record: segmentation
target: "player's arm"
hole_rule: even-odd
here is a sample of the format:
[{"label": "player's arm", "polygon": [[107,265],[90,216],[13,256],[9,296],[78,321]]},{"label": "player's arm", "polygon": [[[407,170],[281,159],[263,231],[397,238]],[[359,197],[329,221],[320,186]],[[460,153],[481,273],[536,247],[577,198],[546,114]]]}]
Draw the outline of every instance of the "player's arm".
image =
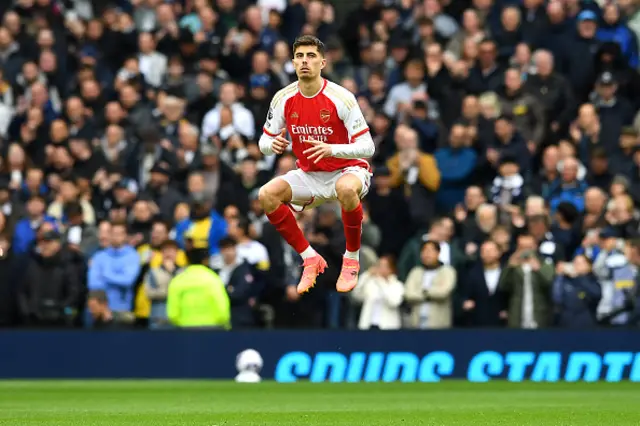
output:
[{"label": "player's arm", "polygon": [[282,154],[288,145],[289,142],[284,138],[284,133],[286,124],[284,114],[284,102],[277,93],[271,103],[263,129],[263,132],[259,140],[259,147],[263,155]]}]

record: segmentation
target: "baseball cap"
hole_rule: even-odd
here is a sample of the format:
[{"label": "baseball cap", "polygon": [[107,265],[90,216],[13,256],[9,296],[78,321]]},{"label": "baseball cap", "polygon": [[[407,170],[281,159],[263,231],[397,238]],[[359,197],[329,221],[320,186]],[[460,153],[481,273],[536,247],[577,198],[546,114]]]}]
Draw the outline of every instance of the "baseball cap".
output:
[{"label": "baseball cap", "polygon": [[519,165],[517,159],[514,155],[506,154],[501,156],[500,157],[500,165],[510,164]]},{"label": "baseball cap", "polygon": [[597,16],[594,11],[588,10],[584,10],[579,13],[577,18],[578,22],[589,21],[597,21]]},{"label": "baseball cap", "polygon": [[150,173],[157,173],[162,174],[168,177],[172,177],[172,173],[170,169],[166,164],[162,163],[156,163],[151,169]]},{"label": "baseball cap", "polygon": [[601,74],[598,79],[598,84],[605,85],[609,85],[617,83],[614,76],[611,72],[607,71]]},{"label": "baseball cap", "polygon": [[135,180],[128,178],[123,178],[117,183],[116,188],[122,189],[126,189],[131,192],[135,194],[137,194],[139,189],[137,182]]},{"label": "baseball cap", "polygon": [[61,236],[59,232],[55,230],[48,230],[42,234],[41,239],[44,241],[55,241],[60,240]]},{"label": "baseball cap", "polygon": [[620,237],[618,232],[615,228],[611,227],[603,228],[600,232],[599,237],[604,239],[607,238],[616,238]]}]

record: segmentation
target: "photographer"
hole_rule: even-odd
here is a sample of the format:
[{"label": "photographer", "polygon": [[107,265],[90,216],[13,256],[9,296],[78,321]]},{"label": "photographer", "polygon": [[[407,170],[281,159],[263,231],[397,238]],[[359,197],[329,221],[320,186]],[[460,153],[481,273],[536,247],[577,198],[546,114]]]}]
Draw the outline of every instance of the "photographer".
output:
[{"label": "photographer", "polygon": [[584,255],[577,255],[571,263],[559,263],[556,268],[557,275],[553,285],[553,300],[556,312],[558,312],[557,323],[560,327],[571,328],[588,328],[595,327],[597,323],[596,312],[602,293],[600,285],[592,272],[590,260]]},{"label": "photographer", "polygon": [[517,244],[517,251],[510,257],[508,265],[503,272],[499,284],[499,289],[506,293],[508,301],[508,326],[512,328],[519,328],[532,329],[548,327],[551,323],[551,288],[553,281],[554,271],[552,262],[544,262],[537,252],[537,242],[531,234],[523,234],[518,237]]}]

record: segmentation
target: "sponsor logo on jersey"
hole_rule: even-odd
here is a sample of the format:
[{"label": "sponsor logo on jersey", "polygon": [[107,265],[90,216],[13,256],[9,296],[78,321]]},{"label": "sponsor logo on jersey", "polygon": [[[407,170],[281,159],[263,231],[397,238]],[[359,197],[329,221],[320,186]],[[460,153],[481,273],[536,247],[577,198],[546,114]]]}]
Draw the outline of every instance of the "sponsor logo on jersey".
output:
[{"label": "sponsor logo on jersey", "polygon": [[325,123],[328,122],[331,117],[330,111],[325,109],[321,109],[323,110],[320,110],[320,117],[321,121]]},{"label": "sponsor logo on jersey", "polygon": [[273,118],[273,108],[269,108],[267,118],[267,120],[272,120]]},{"label": "sponsor logo on jersey", "polygon": [[290,115],[291,120],[292,119],[298,119],[299,117],[298,113],[294,112]]},{"label": "sponsor logo on jersey", "polygon": [[334,134],[334,129],[329,126],[320,126],[298,125],[292,125],[291,128],[290,133],[295,136],[299,138],[300,142],[304,142],[312,140],[326,142],[330,136]]}]

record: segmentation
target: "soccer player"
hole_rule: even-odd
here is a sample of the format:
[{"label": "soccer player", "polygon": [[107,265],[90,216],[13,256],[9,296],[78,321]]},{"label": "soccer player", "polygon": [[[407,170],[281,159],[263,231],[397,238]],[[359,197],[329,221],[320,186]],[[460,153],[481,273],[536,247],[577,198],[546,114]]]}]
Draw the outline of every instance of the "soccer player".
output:
[{"label": "soccer player", "polygon": [[[317,276],[325,270],[327,263],[311,246],[298,226],[292,212],[314,207],[331,200],[338,200],[341,206],[346,245],[341,271],[336,287],[339,292],[350,292],[357,283],[359,268],[359,254],[363,214],[361,200],[368,192],[372,174],[369,163],[363,159],[373,156],[375,147],[367,125],[354,95],[346,89],[323,78],[320,73],[326,64],[324,44],[314,36],[300,36],[293,45],[293,63],[299,80],[278,91],[272,100],[259,145],[263,154],[283,154],[290,143],[297,158],[297,168],[268,182],[259,190],[259,198],[269,220],[283,237],[303,258],[303,273],[297,288],[298,293],[304,293],[315,285]],[[285,138],[285,131],[291,136],[291,143]]]}]

